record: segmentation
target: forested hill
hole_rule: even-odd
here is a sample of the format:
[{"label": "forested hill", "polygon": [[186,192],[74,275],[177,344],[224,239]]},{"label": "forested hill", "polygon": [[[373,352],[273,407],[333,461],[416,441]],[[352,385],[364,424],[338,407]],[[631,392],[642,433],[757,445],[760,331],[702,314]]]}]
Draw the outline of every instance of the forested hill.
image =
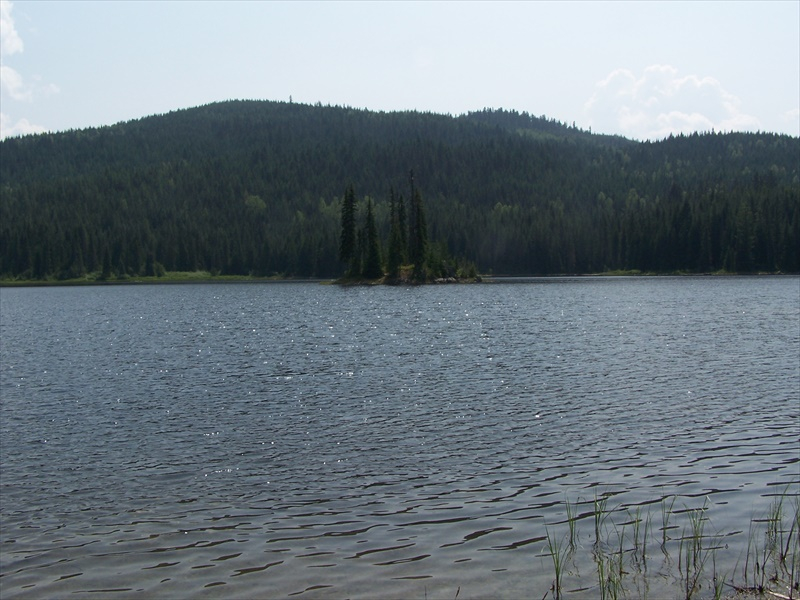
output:
[{"label": "forested hill", "polygon": [[618,137],[597,135],[551,120],[504,110],[485,110],[456,117],[418,112],[377,112],[340,107],[261,101],[232,101],[189,109],[101,128],[7,139],[0,143],[0,278],[72,278],[94,273],[113,278],[173,271],[207,271],[211,273],[334,277],[344,272],[338,256],[342,196],[350,183],[354,186],[363,216],[366,196],[371,198],[382,241],[388,239],[390,190],[409,198],[408,173],[412,169],[424,202],[432,251],[476,262],[479,271],[500,274],[585,273],[619,269],[649,271],[797,272],[800,235],[800,139],[783,135],[739,133],[681,136],[654,143],[638,143]]}]

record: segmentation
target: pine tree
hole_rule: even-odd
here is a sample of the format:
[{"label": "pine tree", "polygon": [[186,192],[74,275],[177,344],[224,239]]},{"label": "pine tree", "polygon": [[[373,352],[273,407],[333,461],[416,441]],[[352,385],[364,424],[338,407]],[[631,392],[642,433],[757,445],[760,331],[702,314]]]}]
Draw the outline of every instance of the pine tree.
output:
[{"label": "pine tree", "polygon": [[404,264],[408,262],[408,222],[404,198],[403,198],[402,194],[398,197],[397,214],[399,236],[400,264]]},{"label": "pine tree", "polygon": [[356,248],[357,242],[356,238],[355,215],[355,191],[351,183],[346,190],[341,209],[341,233],[339,253],[340,261],[348,264],[351,275],[353,271],[353,264],[356,257]]},{"label": "pine tree", "polygon": [[105,248],[103,255],[102,269],[100,277],[101,280],[106,280],[110,278],[112,270],[111,267],[111,257],[109,249]]},{"label": "pine tree", "polygon": [[416,281],[424,281],[425,277],[425,262],[427,254],[427,227],[422,200],[419,190],[415,187],[414,183],[413,170],[410,174],[411,194],[411,215],[409,227],[409,259],[414,264],[412,277]]},{"label": "pine tree", "polygon": [[[388,276],[393,279],[397,278],[399,274],[399,270],[403,260],[404,249],[405,245],[403,239],[403,230],[400,219],[401,213],[395,196],[394,189],[390,189],[390,235],[387,259],[387,266]],[[403,221],[405,221],[404,214]]]},{"label": "pine tree", "polygon": [[381,265],[380,244],[374,218],[372,198],[367,198],[367,213],[364,234],[366,255],[364,261],[362,274],[364,278],[371,279],[376,279],[383,276],[383,270]]}]

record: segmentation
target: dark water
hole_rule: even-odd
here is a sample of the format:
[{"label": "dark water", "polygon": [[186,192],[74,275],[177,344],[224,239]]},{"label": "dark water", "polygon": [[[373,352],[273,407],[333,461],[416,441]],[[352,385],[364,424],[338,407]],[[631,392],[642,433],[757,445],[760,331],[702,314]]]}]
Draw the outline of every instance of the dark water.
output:
[{"label": "dark water", "polygon": [[[385,597],[400,598],[543,597],[554,579],[545,533],[564,529],[567,500],[575,504],[580,540],[566,597],[597,597],[591,552],[594,498],[608,497],[608,510],[622,518],[637,509],[658,516],[668,498],[677,513],[705,505],[711,529],[725,541],[715,558],[717,568],[734,572],[746,548],[749,524],[782,492],[797,497],[800,478],[800,278],[583,278],[466,286],[350,289],[312,284],[206,285],[12,289],[0,290],[1,464],[0,594],[13,597]],[[679,580],[663,554],[653,546],[655,598]]]}]

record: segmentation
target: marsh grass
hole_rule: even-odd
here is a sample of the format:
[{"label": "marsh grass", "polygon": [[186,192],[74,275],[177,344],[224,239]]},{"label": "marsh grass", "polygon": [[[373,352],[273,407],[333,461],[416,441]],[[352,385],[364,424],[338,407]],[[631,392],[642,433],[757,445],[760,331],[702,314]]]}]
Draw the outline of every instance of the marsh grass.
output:
[{"label": "marsh grass", "polygon": [[[550,590],[555,598],[566,598],[571,593],[563,588],[566,565],[570,559],[575,566],[581,563],[579,521],[584,518],[593,519],[594,533],[590,559],[595,565],[596,584],[583,583],[578,579],[579,591],[589,591],[602,600],[614,600],[627,597],[646,598],[653,582],[660,592],[683,598],[724,598],[727,590],[751,596],[800,600],[800,492],[787,489],[775,497],[765,515],[751,519],[745,545],[741,546],[743,554],[735,564],[726,553],[733,552],[724,541],[743,535],[742,531],[726,533],[716,530],[713,520],[714,507],[707,496],[700,507],[684,506],[679,510],[675,510],[676,496],[661,498],[659,509],[661,518],[660,528],[655,524],[652,512],[643,505],[608,507],[611,494],[597,495],[583,502],[592,506],[592,511],[580,514],[581,499],[574,502],[565,497],[566,520],[559,523],[567,528],[562,533],[547,527],[547,550],[552,559],[555,576]],[[649,568],[647,562],[653,560],[647,549],[661,548],[664,561]],[[732,569],[720,572],[717,565],[733,565]]]}]

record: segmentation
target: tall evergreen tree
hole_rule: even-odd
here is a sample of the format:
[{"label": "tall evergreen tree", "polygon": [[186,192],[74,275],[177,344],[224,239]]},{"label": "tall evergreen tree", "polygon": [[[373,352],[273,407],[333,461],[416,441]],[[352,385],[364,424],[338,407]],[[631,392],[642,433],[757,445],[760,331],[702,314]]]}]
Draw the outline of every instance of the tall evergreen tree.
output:
[{"label": "tall evergreen tree", "polygon": [[372,198],[367,198],[367,210],[364,237],[366,247],[365,249],[366,255],[363,262],[362,276],[368,279],[376,279],[383,276],[383,271],[381,261],[380,244],[374,218]]},{"label": "tall evergreen tree", "polygon": [[393,279],[398,277],[401,264],[403,260],[404,249],[403,236],[400,220],[400,212],[393,187],[390,191],[390,235],[387,258],[387,273],[389,277]]},{"label": "tall evergreen tree", "polygon": [[110,251],[106,247],[103,253],[102,269],[100,279],[105,281],[111,277],[111,260]]},{"label": "tall evergreen tree", "polygon": [[340,261],[348,264],[351,275],[353,271],[353,264],[356,257],[357,243],[356,235],[355,208],[356,199],[353,185],[351,183],[347,188],[342,202],[341,213],[341,232],[339,254]]},{"label": "tall evergreen tree", "polygon": [[400,264],[405,264],[408,260],[408,222],[405,201],[402,194],[397,198],[397,214],[399,238],[400,260]]},{"label": "tall evergreen tree", "polygon": [[413,170],[410,174],[411,196],[411,215],[409,229],[409,259],[414,264],[412,277],[416,281],[424,281],[425,277],[425,261],[427,254],[427,227],[421,195],[414,183]]}]

